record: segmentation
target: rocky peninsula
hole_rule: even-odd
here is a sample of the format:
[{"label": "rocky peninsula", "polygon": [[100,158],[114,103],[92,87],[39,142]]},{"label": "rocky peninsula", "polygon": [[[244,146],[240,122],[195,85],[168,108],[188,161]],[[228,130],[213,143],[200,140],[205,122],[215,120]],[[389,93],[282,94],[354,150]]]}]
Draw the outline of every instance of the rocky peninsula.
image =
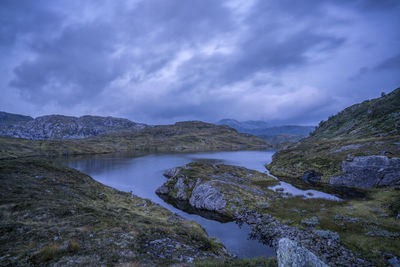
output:
[{"label": "rocky peninsula", "polygon": [[387,264],[387,260],[397,260],[400,245],[397,240],[400,235],[400,227],[396,211],[400,195],[400,188],[396,187],[383,190],[369,190],[367,199],[359,199],[336,201],[321,199],[310,199],[303,197],[295,197],[285,194],[278,190],[274,191],[269,188],[280,182],[266,174],[240,167],[221,164],[211,164],[196,162],[169,170],[164,175],[169,179],[156,191],[162,198],[181,209],[215,219],[228,220],[249,224],[253,230],[253,237],[276,248],[279,266],[296,262],[300,266],[364,266],[383,265]]}]

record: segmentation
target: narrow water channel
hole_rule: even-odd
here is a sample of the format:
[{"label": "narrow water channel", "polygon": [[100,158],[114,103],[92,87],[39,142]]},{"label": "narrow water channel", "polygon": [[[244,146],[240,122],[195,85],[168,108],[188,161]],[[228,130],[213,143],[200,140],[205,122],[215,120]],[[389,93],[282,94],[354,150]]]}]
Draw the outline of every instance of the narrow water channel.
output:
[{"label": "narrow water channel", "polygon": [[[207,160],[211,159],[223,163],[241,166],[263,172],[266,171],[264,164],[270,162],[274,151],[237,151],[233,152],[220,152],[202,153],[156,154],[144,155],[120,154],[73,158],[66,159],[63,163],[71,167],[79,170],[89,175],[98,181],[104,184],[123,191],[132,192],[140,197],[149,199],[188,219],[197,221],[207,232],[210,236],[215,237],[222,241],[227,248],[240,258],[249,257],[264,256],[269,257],[275,254],[273,249],[256,241],[248,238],[250,230],[246,224],[240,227],[234,222],[222,223],[217,221],[206,219],[198,215],[190,214],[175,208],[158,197],[155,193],[156,189],[165,182],[166,178],[163,176],[163,172],[167,169],[183,165],[196,160]],[[292,191],[295,194],[304,194],[307,192],[295,188],[288,184],[280,184],[288,192]],[[313,197],[318,196],[318,192],[314,192]]]}]

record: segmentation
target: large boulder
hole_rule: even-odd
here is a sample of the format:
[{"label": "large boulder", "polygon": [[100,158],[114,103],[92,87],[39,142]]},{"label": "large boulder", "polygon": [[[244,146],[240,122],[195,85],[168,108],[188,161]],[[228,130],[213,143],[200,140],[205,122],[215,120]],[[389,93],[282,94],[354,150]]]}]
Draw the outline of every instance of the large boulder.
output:
[{"label": "large boulder", "polygon": [[356,157],[351,161],[342,161],[342,175],[331,177],[329,181],[331,185],[338,186],[347,186],[363,188],[371,188],[385,186],[400,185],[400,158],[390,158],[386,156],[364,156],[360,157]]},{"label": "large boulder", "polygon": [[322,261],[313,253],[307,249],[299,245],[294,241],[287,238],[283,238],[278,241],[277,254],[278,266],[281,267],[327,267],[329,266]]},{"label": "large boulder", "polygon": [[190,205],[198,209],[202,209],[212,211],[221,212],[225,212],[226,204],[226,200],[224,200],[224,194],[219,191],[217,187],[213,186],[212,183],[205,183],[201,184],[199,179],[193,190],[189,201]]}]

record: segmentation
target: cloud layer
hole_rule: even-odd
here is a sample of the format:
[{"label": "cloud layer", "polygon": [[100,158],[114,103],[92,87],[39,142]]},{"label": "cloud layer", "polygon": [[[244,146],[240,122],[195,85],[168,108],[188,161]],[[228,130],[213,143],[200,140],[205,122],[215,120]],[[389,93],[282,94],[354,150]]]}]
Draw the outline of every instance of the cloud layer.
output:
[{"label": "cloud layer", "polygon": [[344,1],[322,0],[290,1],[267,1],[157,0],[115,1],[57,1],[3,0],[0,6],[0,59],[3,63],[0,69],[0,86],[2,93],[0,109],[11,112],[38,115],[53,113],[76,115],[91,114],[120,116],[148,123],[164,123],[193,119],[213,121],[226,117],[241,119],[260,119],[278,123],[316,123],[346,106],[365,99],[379,96],[382,91],[388,92],[400,86],[400,35],[396,29],[400,23],[400,2],[395,0],[356,0]]}]

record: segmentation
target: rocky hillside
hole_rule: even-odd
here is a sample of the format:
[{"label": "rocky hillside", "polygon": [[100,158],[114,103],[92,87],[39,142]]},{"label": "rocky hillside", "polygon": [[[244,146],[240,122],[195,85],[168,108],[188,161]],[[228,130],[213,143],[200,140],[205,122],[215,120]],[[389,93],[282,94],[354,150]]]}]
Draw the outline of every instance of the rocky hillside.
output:
[{"label": "rocky hillside", "polygon": [[400,87],[392,92],[379,98],[366,101],[352,106],[331,117],[327,121],[321,122],[318,128],[308,138],[304,139],[298,144],[276,153],[268,167],[273,174],[295,183],[302,181],[310,185],[318,185],[325,184],[366,188],[396,185],[400,184],[400,134]]},{"label": "rocky hillside", "polygon": [[309,141],[313,141],[329,139],[343,139],[350,138],[357,139],[361,138],[382,137],[400,135],[400,87],[390,93],[379,98],[364,101],[364,102],[349,107],[340,112],[336,115],[331,117],[326,121],[322,121],[308,139]]},{"label": "rocky hillside", "polygon": [[235,130],[226,126],[222,126],[196,121],[189,121],[187,122],[181,122],[171,125],[163,125],[146,128],[140,131],[132,132],[125,132],[91,137],[83,139],[65,140],[31,140],[16,138],[4,137],[0,137],[0,158],[12,158],[28,156],[53,156],[107,153],[133,151],[171,152],[182,151],[190,152],[199,151],[257,149],[266,149],[272,147],[268,143],[252,135],[239,133]]},{"label": "rocky hillside", "polygon": [[127,119],[110,117],[90,116],[75,117],[59,115],[50,115],[39,117],[34,119],[30,117],[2,112],[0,115],[0,136],[8,136],[18,138],[24,138],[33,140],[54,139],[76,139],[107,134],[125,132],[132,132],[144,129],[148,125],[133,122]]}]

